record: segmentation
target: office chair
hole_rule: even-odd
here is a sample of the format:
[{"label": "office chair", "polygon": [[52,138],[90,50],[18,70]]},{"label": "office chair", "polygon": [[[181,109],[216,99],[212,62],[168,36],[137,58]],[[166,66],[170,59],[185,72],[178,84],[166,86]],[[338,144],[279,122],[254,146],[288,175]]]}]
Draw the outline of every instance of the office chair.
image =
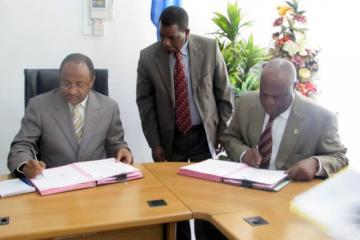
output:
[{"label": "office chair", "polygon": [[[49,91],[59,87],[59,69],[24,69],[25,81],[25,107],[26,107],[30,99],[35,96]],[[108,69],[95,69],[95,81],[93,87],[94,90],[104,95],[108,96]]]}]

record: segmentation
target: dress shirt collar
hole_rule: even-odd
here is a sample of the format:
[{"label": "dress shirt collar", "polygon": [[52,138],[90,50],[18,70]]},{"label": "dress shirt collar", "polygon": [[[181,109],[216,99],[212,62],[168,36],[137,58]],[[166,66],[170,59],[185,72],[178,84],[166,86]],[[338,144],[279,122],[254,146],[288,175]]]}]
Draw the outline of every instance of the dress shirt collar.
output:
[{"label": "dress shirt collar", "polygon": [[67,104],[69,105],[71,110],[72,110],[78,105],[79,105],[83,108],[81,109],[86,109],[86,107],[89,96],[88,94],[84,99],[83,101],[76,105],[73,105],[70,103]]},{"label": "dress shirt collar", "polygon": [[188,54],[188,41],[189,43],[188,39],[189,38],[187,38],[183,46],[180,50],[181,54],[185,56],[189,55]]}]

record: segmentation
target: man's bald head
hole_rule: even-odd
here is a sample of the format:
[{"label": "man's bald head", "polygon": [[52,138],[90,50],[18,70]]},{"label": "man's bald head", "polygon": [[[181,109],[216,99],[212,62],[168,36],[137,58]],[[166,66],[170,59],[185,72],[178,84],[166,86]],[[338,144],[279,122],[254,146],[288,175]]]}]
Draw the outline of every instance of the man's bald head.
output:
[{"label": "man's bald head", "polygon": [[291,104],[293,100],[294,94],[294,89],[296,82],[296,70],[293,64],[289,60],[278,58],[272,60],[265,65],[261,75],[260,86],[260,99],[265,111],[271,116],[276,117],[286,110]]},{"label": "man's bald head", "polygon": [[270,81],[275,84],[278,83],[283,84],[294,85],[292,84],[296,82],[296,71],[295,67],[292,62],[286,59],[276,58],[275,58],[265,65],[262,74],[262,81],[263,79],[263,75],[269,75],[273,77],[269,78],[264,78],[265,81]]}]

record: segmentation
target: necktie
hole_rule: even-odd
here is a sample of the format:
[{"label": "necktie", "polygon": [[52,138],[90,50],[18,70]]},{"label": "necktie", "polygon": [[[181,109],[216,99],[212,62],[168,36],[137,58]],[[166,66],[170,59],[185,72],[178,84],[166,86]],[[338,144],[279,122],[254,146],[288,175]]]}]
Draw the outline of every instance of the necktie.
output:
[{"label": "necktie", "polygon": [[75,131],[76,138],[78,143],[80,143],[82,138],[83,132],[83,125],[84,123],[80,113],[80,109],[83,107],[79,104],[75,106],[74,107],[72,113],[72,119]]},{"label": "necktie", "polygon": [[191,127],[191,120],[189,104],[187,85],[185,74],[184,66],[182,62],[181,53],[176,51],[175,55],[176,61],[174,71],[175,93],[175,109],[176,125],[181,133],[186,133]]},{"label": "necktie", "polygon": [[268,169],[269,167],[272,151],[272,123],[274,119],[271,115],[266,126],[260,137],[259,143],[258,146],[258,150],[263,159],[262,158],[262,162],[260,164],[260,168]]}]

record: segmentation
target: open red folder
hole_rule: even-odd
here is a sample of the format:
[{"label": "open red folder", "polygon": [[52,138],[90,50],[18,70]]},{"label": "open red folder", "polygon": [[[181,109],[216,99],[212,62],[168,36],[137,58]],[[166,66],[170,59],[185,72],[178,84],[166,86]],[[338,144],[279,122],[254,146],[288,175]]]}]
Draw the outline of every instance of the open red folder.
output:
[{"label": "open red folder", "polygon": [[47,195],[62,192],[85,188],[95,187],[97,185],[106,184],[142,178],[143,176],[142,172],[138,169],[130,165],[117,161],[113,158],[98,160],[82,162],[78,162],[67,165],[43,170],[42,174],[33,179],[29,179],[40,195]]},{"label": "open red folder", "polygon": [[189,165],[180,168],[178,172],[181,176],[182,175],[198,178],[217,182],[221,182],[240,186],[245,187],[258,189],[270,191],[278,191],[290,182],[287,178],[287,174],[280,170],[274,170],[262,169],[254,168],[242,163],[210,159],[202,162]]}]

